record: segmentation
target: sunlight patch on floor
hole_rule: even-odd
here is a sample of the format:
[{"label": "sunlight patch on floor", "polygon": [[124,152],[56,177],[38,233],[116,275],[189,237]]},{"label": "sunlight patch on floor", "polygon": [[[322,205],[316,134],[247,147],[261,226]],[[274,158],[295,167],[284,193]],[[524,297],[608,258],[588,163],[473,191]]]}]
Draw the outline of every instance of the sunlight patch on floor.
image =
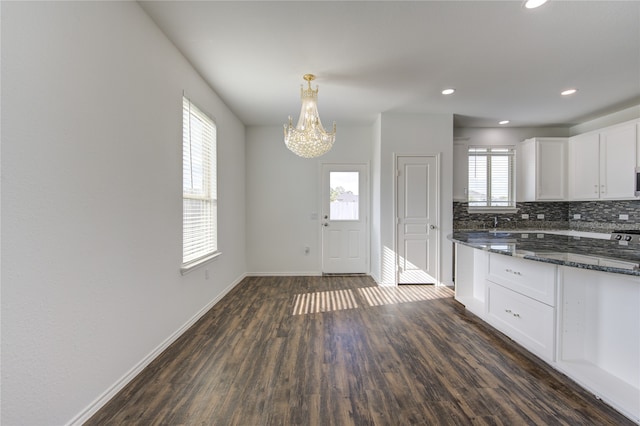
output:
[{"label": "sunlight patch on floor", "polygon": [[[452,289],[447,287],[428,285],[401,285],[396,287],[372,287],[358,288],[357,291],[364,301],[370,306],[378,306],[430,300],[452,297],[454,293]],[[347,290],[339,290],[308,293],[295,295],[292,315],[298,315],[327,312],[359,308],[352,290]]]},{"label": "sunlight patch on floor", "polygon": [[445,298],[453,296],[452,290],[446,287],[433,286],[429,285],[402,285],[395,287],[365,287],[357,290],[370,306],[377,306],[404,303]]},{"label": "sunlight patch on floor", "polygon": [[294,301],[293,315],[298,315],[323,312],[328,312],[349,309],[353,309],[358,307],[353,294],[352,290],[337,290],[331,291],[300,294],[296,295]]}]

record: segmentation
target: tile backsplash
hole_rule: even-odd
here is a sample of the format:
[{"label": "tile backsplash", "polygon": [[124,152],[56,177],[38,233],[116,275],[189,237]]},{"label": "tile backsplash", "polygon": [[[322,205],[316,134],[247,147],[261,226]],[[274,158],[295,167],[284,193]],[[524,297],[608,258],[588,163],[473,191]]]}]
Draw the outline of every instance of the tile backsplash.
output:
[{"label": "tile backsplash", "polygon": [[[494,229],[494,217],[498,218],[498,229],[571,229],[596,232],[610,232],[614,229],[633,229],[640,230],[640,200],[626,200],[622,201],[555,202],[533,202],[517,203],[518,212],[511,214],[468,214],[468,202],[453,202],[453,229]],[[522,219],[522,214],[528,214],[530,219]],[[628,219],[620,219],[620,215],[626,215]],[[543,219],[538,219],[538,215],[544,215]]]},{"label": "tile backsplash", "polygon": [[[629,229],[640,230],[640,200],[622,200],[618,201],[603,201],[569,202],[569,213],[568,217],[570,229],[583,230],[591,230],[597,232],[610,232],[615,229]],[[626,215],[627,219],[620,219],[621,215]],[[575,218],[574,215],[580,215],[579,219]]]}]

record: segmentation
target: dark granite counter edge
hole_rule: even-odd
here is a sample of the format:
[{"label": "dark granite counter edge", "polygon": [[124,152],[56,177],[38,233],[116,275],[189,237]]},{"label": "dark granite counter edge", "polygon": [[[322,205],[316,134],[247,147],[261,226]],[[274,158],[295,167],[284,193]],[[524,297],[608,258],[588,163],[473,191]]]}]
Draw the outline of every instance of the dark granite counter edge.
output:
[{"label": "dark granite counter edge", "polygon": [[557,259],[547,258],[539,256],[515,254],[513,253],[500,250],[497,250],[464,241],[458,240],[453,238],[453,234],[450,234],[446,237],[453,242],[481,250],[503,255],[540,262],[591,270],[628,275],[633,276],[640,276],[640,270],[634,270],[618,268],[567,261]]}]

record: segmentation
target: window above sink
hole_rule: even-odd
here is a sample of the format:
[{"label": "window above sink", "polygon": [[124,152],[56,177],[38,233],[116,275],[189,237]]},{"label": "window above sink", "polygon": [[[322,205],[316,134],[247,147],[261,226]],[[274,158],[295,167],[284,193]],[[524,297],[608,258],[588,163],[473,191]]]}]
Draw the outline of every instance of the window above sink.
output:
[{"label": "window above sink", "polygon": [[515,203],[515,146],[469,146],[468,151],[468,208],[470,213],[512,213],[517,211]]}]

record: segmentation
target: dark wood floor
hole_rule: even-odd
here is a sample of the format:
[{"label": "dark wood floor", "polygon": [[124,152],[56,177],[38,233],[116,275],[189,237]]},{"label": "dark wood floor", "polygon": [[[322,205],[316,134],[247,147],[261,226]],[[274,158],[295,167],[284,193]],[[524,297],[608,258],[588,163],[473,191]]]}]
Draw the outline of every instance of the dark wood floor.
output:
[{"label": "dark wood floor", "polygon": [[177,425],[583,425],[626,425],[634,424],[465,311],[452,297],[452,290],[427,286],[402,286],[396,289],[379,289],[370,277],[252,277],[244,280],[93,417],[85,424],[90,425],[156,424]]}]

